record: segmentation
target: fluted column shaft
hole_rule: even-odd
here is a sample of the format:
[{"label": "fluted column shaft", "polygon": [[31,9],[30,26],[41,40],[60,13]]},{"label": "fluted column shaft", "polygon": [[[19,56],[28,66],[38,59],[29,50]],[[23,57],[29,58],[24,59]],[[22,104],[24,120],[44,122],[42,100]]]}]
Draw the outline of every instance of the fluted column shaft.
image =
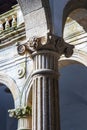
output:
[{"label": "fluted column shaft", "polygon": [[32,93],[33,97],[32,117],[32,130],[60,130],[60,126],[59,109],[59,99],[58,80],[59,75],[58,70],[58,60],[63,53],[68,59],[73,54],[73,50],[74,46],[69,44],[65,42],[63,38],[56,36],[52,34],[48,34],[48,36],[46,37],[34,37],[28,40],[27,43],[26,43],[22,45],[18,45],[17,49],[19,54],[22,55],[26,53],[27,52],[29,52],[30,56],[33,60],[33,64],[34,66],[32,75],[33,81]]},{"label": "fluted column shaft", "polygon": [[58,81],[58,53],[52,51],[42,50],[43,51],[34,52],[32,55],[34,64],[33,81],[33,92],[33,107],[32,114],[33,118],[32,125],[32,130],[60,130],[60,126],[59,111],[59,98]]},{"label": "fluted column shaft", "polygon": [[28,116],[30,117],[25,117],[18,119],[18,129],[16,130],[32,130],[32,124],[31,126],[32,122],[32,117]]}]

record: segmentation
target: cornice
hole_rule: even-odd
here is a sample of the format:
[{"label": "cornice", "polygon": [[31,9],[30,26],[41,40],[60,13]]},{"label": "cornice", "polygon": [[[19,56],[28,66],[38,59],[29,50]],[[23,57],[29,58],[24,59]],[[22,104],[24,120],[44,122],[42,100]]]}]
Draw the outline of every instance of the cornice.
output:
[{"label": "cornice", "polygon": [[3,31],[0,35],[0,48],[7,47],[9,45],[15,44],[17,41],[23,38],[26,38],[25,30],[25,26],[23,24],[22,26],[14,28],[12,28],[9,30]]}]

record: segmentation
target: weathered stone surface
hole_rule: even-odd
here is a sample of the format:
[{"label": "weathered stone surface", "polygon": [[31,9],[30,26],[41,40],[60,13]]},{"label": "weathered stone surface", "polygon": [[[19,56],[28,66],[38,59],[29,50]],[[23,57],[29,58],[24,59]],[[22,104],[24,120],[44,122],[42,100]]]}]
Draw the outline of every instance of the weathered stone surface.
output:
[{"label": "weathered stone surface", "polygon": [[32,89],[33,97],[33,108],[32,106],[33,111],[32,115],[33,119],[33,123],[32,130],[60,130],[59,115],[59,106],[58,89],[58,60],[57,53],[53,52],[54,51],[43,50],[38,52],[37,52],[33,54],[34,69],[33,74],[33,85]]},{"label": "weathered stone surface", "polygon": [[45,34],[46,35],[48,30],[47,29],[47,25],[45,12],[44,8],[42,8],[36,11],[34,11],[28,14],[24,17],[26,22],[25,26],[26,24],[26,36],[29,38],[33,36],[38,36],[39,37],[44,35]]},{"label": "weathered stone surface", "polygon": [[34,11],[30,13],[25,16],[26,26],[27,29],[31,29],[41,25],[42,24],[46,22],[46,17],[45,13],[44,8],[42,8],[36,11]]},{"label": "weathered stone surface", "polygon": [[[27,37],[31,38],[30,37],[32,34],[32,38],[34,36],[40,36],[47,35],[48,29],[51,33],[52,29],[52,22],[51,18],[50,9],[49,1],[47,0],[33,0],[31,1],[25,0],[25,4],[23,0],[19,0],[19,3],[22,9],[24,15],[26,30],[27,30],[26,33]],[[43,35],[42,33],[43,31]]]},{"label": "weathered stone surface", "polygon": [[26,1],[22,0],[18,0],[19,3],[22,9],[24,16],[29,13],[38,9],[42,7],[42,3],[41,0],[24,0]]},{"label": "weathered stone surface", "polygon": [[26,36],[28,39],[32,37],[32,36],[35,37],[33,36],[37,37],[46,36],[46,35],[49,30],[47,28],[47,24],[45,23],[43,24],[41,24],[41,25],[31,29],[27,29],[26,32]]}]

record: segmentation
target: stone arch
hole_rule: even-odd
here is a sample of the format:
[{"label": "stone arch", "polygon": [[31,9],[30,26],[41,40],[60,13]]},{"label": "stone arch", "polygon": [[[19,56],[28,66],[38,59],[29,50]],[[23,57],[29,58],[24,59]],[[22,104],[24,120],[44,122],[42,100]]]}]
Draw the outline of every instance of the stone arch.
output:
[{"label": "stone arch", "polygon": [[[51,12],[53,16],[53,20],[55,19],[56,21],[53,23],[56,24],[56,22],[57,20],[57,22],[59,26],[57,30],[58,30],[58,35],[61,36],[62,36],[64,28],[65,22],[69,14],[74,10],[78,8],[83,8],[87,9],[87,1],[85,0],[65,0],[57,1],[57,0],[54,2],[51,0],[49,0],[51,11]],[[32,2],[27,0],[25,0],[25,2],[22,0],[17,0],[22,10],[24,17],[24,18],[27,22],[27,18],[29,18],[29,13],[37,9],[41,6],[41,3],[43,3],[43,0],[37,0],[36,2],[36,0]],[[29,28],[28,25],[26,24],[29,24],[25,22],[26,28],[26,32]],[[53,14],[56,13],[55,15]],[[27,37],[27,32],[26,35]],[[54,24],[53,26],[55,26]],[[57,28],[56,26],[55,28]],[[54,7],[55,6],[57,7]]]},{"label": "stone arch", "polygon": [[31,102],[32,98],[32,89],[33,81],[32,83],[33,78],[32,80],[32,74],[31,76],[32,72],[28,77],[25,83],[24,87],[22,91],[22,94],[21,105],[26,106],[30,105],[29,106],[33,103],[31,103],[32,101]]},{"label": "stone arch", "polygon": [[67,65],[76,63],[83,64],[85,66],[87,66],[87,54],[86,53],[81,51],[75,50],[74,54],[71,56],[73,57],[67,58],[63,56],[60,58],[59,63],[60,69],[62,65],[63,66],[66,66],[63,64],[61,64],[61,61],[66,61],[65,65],[66,64]]},{"label": "stone arch", "polygon": [[85,0],[69,0],[71,1],[68,0],[65,5],[64,9],[63,10],[63,22],[62,20],[63,24],[62,31],[64,30],[64,26],[67,18],[71,12],[79,8],[87,9],[87,5],[86,7],[87,3],[87,1]]},{"label": "stone arch", "polygon": [[[14,101],[15,108],[17,106],[18,106],[19,100],[19,90],[15,82],[12,78],[7,75],[3,73],[0,73],[0,82],[5,85],[6,85],[6,88],[7,86],[10,90],[12,94]],[[17,104],[18,105],[16,105],[16,104]]]},{"label": "stone arch", "polygon": [[[87,6],[86,8],[87,1],[85,0],[81,1],[83,0],[75,0],[77,1],[75,5],[74,2],[75,2],[74,0],[70,0],[66,5],[64,9],[64,14],[63,19],[64,17],[63,22],[64,22],[63,25],[65,28],[63,27],[63,34],[64,32],[64,31],[67,32],[64,37],[65,41],[71,43],[69,44],[73,44],[75,46],[74,53],[75,54],[71,55],[73,56],[68,59],[63,56],[60,60],[61,62],[61,60],[65,60],[69,61],[69,65],[70,63],[70,61],[69,60],[77,62],[84,65],[85,66],[87,66],[87,58],[86,49],[83,49],[87,46],[86,45],[85,37],[81,37],[80,33],[81,35],[82,31],[85,35],[87,31],[87,27],[86,25],[87,21],[86,17],[87,13]],[[66,30],[66,27],[67,25],[69,28],[69,32],[66,31],[65,30]],[[68,24],[65,25],[65,21]],[[73,23],[73,25],[69,25],[72,23]],[[76,32],[77,34],[75,37]],[[78,38],[79,36],[80,38],[80,39]],[[74,40],[71,39],[75,38],[74,39]],[[68,38],[65,38],[66,37]],[[72,65],[72,62],[71,63]]]}]

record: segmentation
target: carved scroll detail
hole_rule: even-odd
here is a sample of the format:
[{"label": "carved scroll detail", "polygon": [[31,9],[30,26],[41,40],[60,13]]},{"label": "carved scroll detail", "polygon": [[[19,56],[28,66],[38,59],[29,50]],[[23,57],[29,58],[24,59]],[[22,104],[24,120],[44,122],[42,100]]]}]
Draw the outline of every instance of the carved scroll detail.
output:
[{"label": "carved scroll detail", "polygon": [[31,54],[35,51],[44,50],[49,50],[54,51],[59,53],[57,54],[61,56],[63,54],[68,58],[69,57],[73,54],[73,50],[74,46],[69,44],[65,42],[63,38],[53,35],[48,35],[48,36],[47,40],[45,40],[45,44],[43,44],[43,39],[45,39],[44,37],[37,38],[35,37],[32,38],[24,44],[22,45],[18,45],[17,49],[19,54],[21,55],[25,54],[26,51],[30,52],[28,53]]}]

